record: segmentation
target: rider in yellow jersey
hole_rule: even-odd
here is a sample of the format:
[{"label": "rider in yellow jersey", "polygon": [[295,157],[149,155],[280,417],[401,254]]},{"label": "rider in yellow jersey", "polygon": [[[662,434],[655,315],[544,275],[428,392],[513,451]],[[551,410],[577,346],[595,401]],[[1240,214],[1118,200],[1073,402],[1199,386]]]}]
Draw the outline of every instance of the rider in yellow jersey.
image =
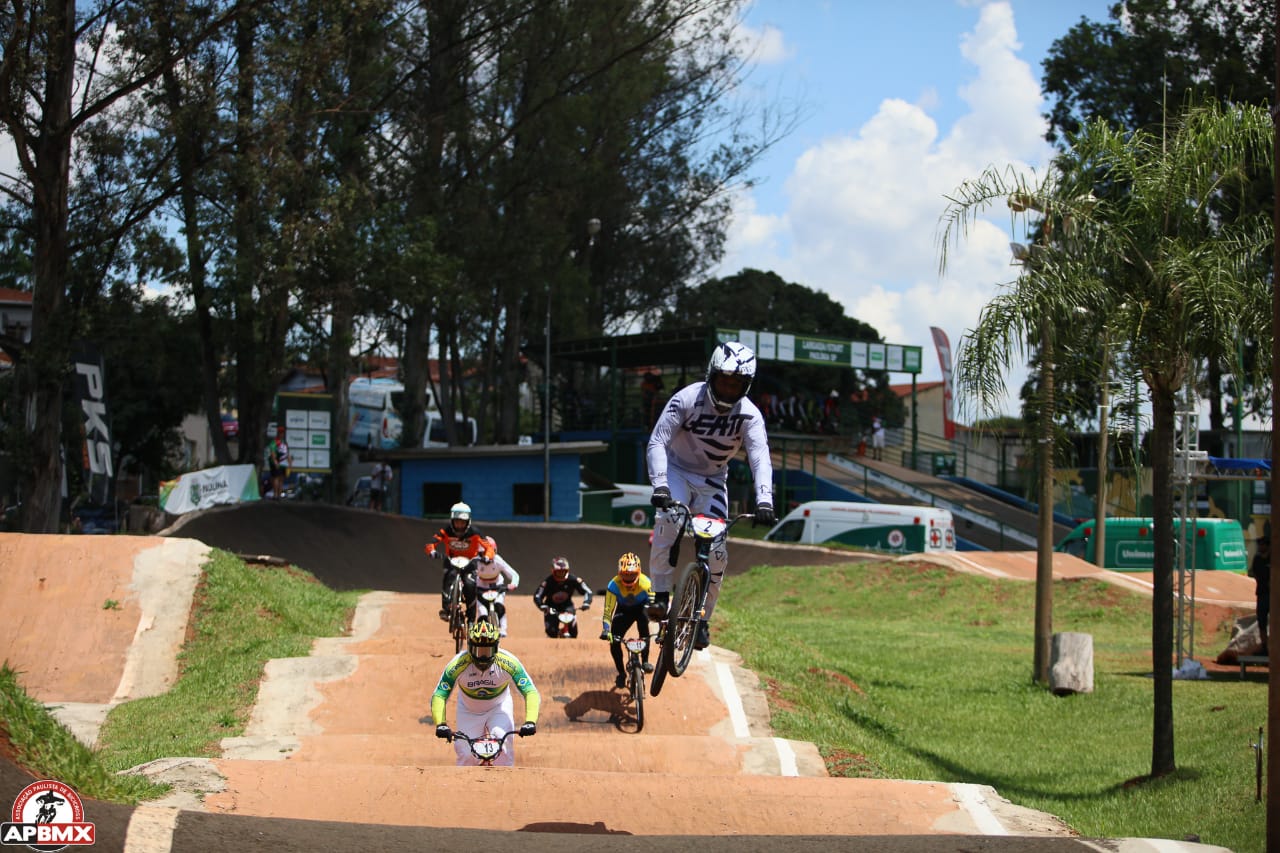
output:
[{"label": "rider in yellow jersey", "polygon": [[[431,698],[431,716],[436,725],[436,736],[445,739],[453,739],[453,731],[446,722],[446,704],[455,687],[459,689],[455,725],[458,730],[474,738],[488,734],[500,737],[514,728],[512,691],[508,688],[513,684],[523,695],[526,720],[517,731],[521,737],[534,736],[540,705],[540,694],[521,662],[510,652],[499,648],[499,630],[487,622],[477,622],[469,631],[467,649],[459,653],[447,663]],[[480,764],[464,741],[454,740],[458,766],[476,765]],[[506,747],[494,760],[494,764],[510,766],[514,764],[514,746],[509,740]]]},{"label": "rider in yellow jersey", "polygon": [[[642,573],[640,559],[636,554],[629,552],[619,558],[617,575],[607,585],[602,619],[603,629],[599,639],[610,641],[610,651],[617,673],[614,686],[621,688],[626,687],[626,675],[624,669],[621,642],[622,637],[631,625],[635,623],[640,637],[649,637],[650,631],[647,610],[653,599],[650,579]],[[653,672],[653,666],[648,662],[649,650],[647,645],[642,654],[644,672]]]}]

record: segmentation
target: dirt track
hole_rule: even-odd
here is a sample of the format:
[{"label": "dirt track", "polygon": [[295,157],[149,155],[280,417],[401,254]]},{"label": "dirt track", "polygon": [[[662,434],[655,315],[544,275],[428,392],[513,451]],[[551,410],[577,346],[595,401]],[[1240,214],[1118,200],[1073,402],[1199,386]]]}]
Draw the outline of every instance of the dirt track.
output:
[{"label": "dirt track", "polygon": [[[736,836],[751,850],[769,836],[787,835],[788,848],[805,849],[814,836],[825,836],[824,849],[1084,849],[1051,817],[1011,807],[989,789],[933,783],[826,778],[812,746],[775,741],[755,679],[726,651],[701,656],[688,673],[647,704],[646,729],[638,735],[627,730],[628,711],[612,687],[612,665],[589,617],[579,641],[553,641],[539,635],[539,614],[527,600],[551,554],[564,553],[595,588],[604,584],[621,549],[646,552],[644,532],[582,526],[490,526],[503,552],[522,574],[521,592],[511,598],[511,647],[533,673],[545,698],[539,736],[517,743],[517,768],[454,768],[451,749],[419,722],[438,672],[452,650],[437,619],[439,568],[420,555],[433,526],[423,522],[344,509],[293,504],[264,504],[192,515],[169,534],[236,552],[285,557],[335,588],[384,590],[364,597],[354,637],[320,642],[310,658],[269,663],[255,718],[244,738],[224,743],[224,758],[205,764],[187,762],[182,772],[201,770],[211,793],[201,807],[190,801],[184,811],[150,807],[137,813],[93,803],[91,817],[119,836],[121,850],[131,822],[168,821],[175,850],[261,849],[244,841],[251,820],[253,838],[280,837],[279,820],[265,830],[258,816],[305,819],[298,849],[415,848],[410,826],[431,826],[433,839],[472,842],[464,827],[543,832],[552,849],[564,849],[569,833],[598,833],[592,847],[639,850],[595,843],[628,835],[667,835],[665,849],[687,849],[690,835],[710,836],[697,845],[715,848],[718,836]],[[15,654],[41,700],[84,703],[87,708],[164,687],[129,675],[143,666],[133,646],[159,624],[139,584],[139,555],[175,548],[156,539],[0,536],[0,594],[9,602],[26,595],[32,614],[51,606],[82,630],[57,632],[63,645],[52,656],[46,643],[30,644],[33,622],[0,636],[0,647]],[[731,573],[747,565],[846,562],[849,555],[734,544]],[[694,811],[678,805],[677,794],[704,790],[712,779],[716,807]],[[0,761],[0,798],[12,796],[23,779],[19,770]],[[1025,557],[993,570],[1016,578]],[[1011,847],[1003,834],[1042,833]],[[633,804],[619,809],[619,791],[626,791]]]}]

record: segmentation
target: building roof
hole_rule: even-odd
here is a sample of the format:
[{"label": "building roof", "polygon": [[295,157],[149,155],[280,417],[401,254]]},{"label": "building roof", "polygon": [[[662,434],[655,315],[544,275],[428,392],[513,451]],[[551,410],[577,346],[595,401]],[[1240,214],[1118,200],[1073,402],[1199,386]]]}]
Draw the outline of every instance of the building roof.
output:
[{"label": "building roof", "polygon": [[[912,392],[912,385],[909,383],[898,383],[889,385],[891,391],[901,397],[905,398],[910,396]],[[942,387],[946,384],[940,380],[939,381],[919,382],[915,383],[915,390],[917,394]]]},{"label": "building roof", "polygon": [[[530,444],[481,445],[427,448],[401,448],[361,454],[362,460],[377,460],[398,461],[464,457],[485,458],[543,455],[545,451],[543,444],[539,442]],[[551,442],[550,453],[555,455],[570,454],[586,455],[605,451],[609,445],[602,441]]]}]

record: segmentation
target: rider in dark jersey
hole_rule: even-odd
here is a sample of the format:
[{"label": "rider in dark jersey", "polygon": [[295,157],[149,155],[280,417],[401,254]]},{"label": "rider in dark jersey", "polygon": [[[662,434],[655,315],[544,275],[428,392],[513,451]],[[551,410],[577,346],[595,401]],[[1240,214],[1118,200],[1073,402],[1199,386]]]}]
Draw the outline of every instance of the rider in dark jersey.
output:
[{"label": "rider in dark jersey", "polygon": [[[583,579],[570,573],[570,567],[568,559],[561,556],[553,559],[551,575],[545,578],[534,593],[534,602],[544,613],[544,628],[547,636],[554,638],[558,635],[556,616],[549,611],[553,609],[558,612],[575,612],[573,596],[579,593],[583,595],[582,611],[588,610],[593,597],[591,589]],[[576,620],[570,630],[570,636],[576,638],[578,633]]]}]

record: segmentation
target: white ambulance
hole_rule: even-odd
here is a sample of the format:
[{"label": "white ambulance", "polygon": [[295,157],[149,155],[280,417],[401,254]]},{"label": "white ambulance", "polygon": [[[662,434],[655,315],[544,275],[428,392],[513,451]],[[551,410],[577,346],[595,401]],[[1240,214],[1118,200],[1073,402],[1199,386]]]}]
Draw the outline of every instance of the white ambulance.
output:
[{"label": "white ambulance", "polygon": [[809,501],[795,508],[764,536],[767,541],[809,544],[827,544],[838,543],[863,549],[894,553],[916,553],[956,550],[956,539],[952,514],[949,510],[925,506],[880,504],[838,501]]}]

